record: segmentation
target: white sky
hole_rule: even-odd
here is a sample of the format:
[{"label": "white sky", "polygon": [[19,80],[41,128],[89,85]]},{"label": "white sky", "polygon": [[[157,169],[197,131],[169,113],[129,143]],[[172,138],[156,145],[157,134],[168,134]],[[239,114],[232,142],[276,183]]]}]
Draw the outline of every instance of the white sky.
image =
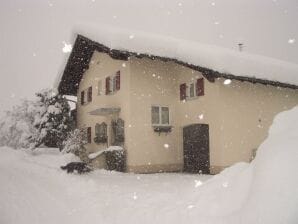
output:
[{"label": "white sky", "polygon": [[76,23],[95,23],[109,25],[148,32],[152,32],[205,43],[236,49],[239,41],[244,43],[244,51],[276,58],[292,62],[298,64],[298,0],[185,0],[181,1],[173,0],[58,0],[0,0],[0,74],[1,78],[0,87],[0,112],[7,109],[16,104],[20,98],[32,98],[35,92],[43,88],[51,87],[58,73],[64,65],[66,55],[62,52],[63,42],[70,43],[72,29]]}]

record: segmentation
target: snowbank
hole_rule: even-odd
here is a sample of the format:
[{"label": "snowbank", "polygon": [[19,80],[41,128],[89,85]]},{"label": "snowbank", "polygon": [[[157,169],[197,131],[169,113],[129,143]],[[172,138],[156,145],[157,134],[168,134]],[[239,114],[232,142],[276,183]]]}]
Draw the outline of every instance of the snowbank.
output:
[{"label": "snowbank", "polygon": [[259,148],[256,158],[251,164],[245,163],[239,163],[227,169],[212,178],[202,175],[172,174],[153,174],[141,175],[97,170],[85,175],[68,175],[58,167],[76,159],[70,154],[62,154],[56,149],[29,151],[0,148],[0,176],[1,180],[0,191],[0,223],[10,224],[27,223],[81,223],[125,223],[162,224],[166,223],[179,224],[183,223],[234,224],[249,224],[253,223],[268,224],[278,224],[282,223],[295,224],[298,220],[298,180],[296,172],[298,168],[298,107],[282,113],[275,118],[268,137]]},{"label": "snowbank", "polygon": [[[243,76],[282,82],[283,83],[298,85],[298,65],[296,64],[258,55],[249,54],[245,52],[241,52],[212,45],[201,44],[197,42],[180,39],[172,37],[138,31],[130,30],[102,25],[80,24],[73,29],[74,35],[81,34],[97,42],[105,45],[112,49],[123,50],[127,51],[177,59],[183,62],[204,67],[223,73],[239,76]],[[56,84],[62,79],[58,78]]]},{"label": "snowbank", "polygon": [[123,151],[123,148],[119,146],[111,146],[107,148],[108,149],[100,150],[100,151],[89,154],[88,157],[90,159],[94,159],[99,156],[105,152],[116,151]]},{"label": "snowbank", "polygon": [[248,198],[249,199],[244,208],[244,217],[247,223],[298,223],[298,178],[297,174],[298,168],[298,107],[291,110],[281,113],[274,118],[274,122],[269,131],[269,135],[268,137],[259,148],[257,155],[252,164],[254,174],[251,191]]}]

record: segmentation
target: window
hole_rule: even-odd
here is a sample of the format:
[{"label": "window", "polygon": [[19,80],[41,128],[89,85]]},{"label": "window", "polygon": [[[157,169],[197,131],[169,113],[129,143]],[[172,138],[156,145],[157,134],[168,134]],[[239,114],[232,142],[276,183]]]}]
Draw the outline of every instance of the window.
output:
[{"label": "window", "polygon": [[89,87],[87,93],[88,93],[87,97],[87,101],[90,102],[92,101],[92,87]]},{"label": "window", "polygon": [[119,90],[120,90],[120,71],[117,71],[115,75],[107,77],[106,80],[106,95],[112,94]]},{"label": "window", "polygon": [[184,100],[196,97],[197,96],[203,96],[204,94],[204,80],[203,78],[199,78],[201,79],[197,79],[195,82],[189,83],[191,84],[186,85],[186,83],[181,84],[180,87],[180,100]]},{"label": "window", "polygon": [[98,144],[102,143],[106,143],[108,138],[107,135],[107,124],[104,122],[103,122],[100,124],[97,123],[95,126],[95,137],[94,139],[95,143],[99,143]]},{"label": "window", "polygon": [[91,102],[92,100],[92,87],[89,87],[89,88],[82,91],[81,92],[81,105],[83,105],[87,103],[87,102]]},{"label": "window", "polygon": [[169,125],[169,109],[168,107],[158,106],[153,106],[151,107],[152,125],[158,125],[165,126]]}]

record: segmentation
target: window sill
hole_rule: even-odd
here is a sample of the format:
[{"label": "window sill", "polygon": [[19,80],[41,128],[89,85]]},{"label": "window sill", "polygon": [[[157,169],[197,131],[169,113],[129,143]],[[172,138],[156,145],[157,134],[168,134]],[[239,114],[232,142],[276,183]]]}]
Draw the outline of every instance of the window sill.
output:
[{"label": "window sill", "polygon": [[186,101],[190,101],[195,100],[199,98],[199,96],[195,96],[193,97],[186,97]]},{"label": "window sill", "polygon": [[163,133],[168,133],[172,131],[172,126],[168,125],[152,125],[154,132]]}]

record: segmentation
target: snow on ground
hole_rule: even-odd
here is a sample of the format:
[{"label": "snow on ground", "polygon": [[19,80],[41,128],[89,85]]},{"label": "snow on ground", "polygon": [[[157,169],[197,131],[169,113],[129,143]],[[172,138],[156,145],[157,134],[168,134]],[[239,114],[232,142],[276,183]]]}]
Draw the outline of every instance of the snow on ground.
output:
[{"label": "snow on ground", "polygon": [[201,175],[177,174],[137,174],[121,173],[98,170],[85,175],[69,174],[61,170],[59,166],[78,159],[70,154],[60,154],[57,149],[39,149],[34,152],[23,150],[13,150],[6,147],[0,148],[1,155],[0,160],[0,223],[10,224],[25,223],[124,223],[222,223],[236,224],[243,223],[288,223],[298,223],[298,180],[296,172],[298,168],[298,126],[298,107],[277,116],[269,132],[269,136],[259,148],[256,159],[250,164],[244,163],[239,163],[227,169],[220,174],[213,177]]}]

